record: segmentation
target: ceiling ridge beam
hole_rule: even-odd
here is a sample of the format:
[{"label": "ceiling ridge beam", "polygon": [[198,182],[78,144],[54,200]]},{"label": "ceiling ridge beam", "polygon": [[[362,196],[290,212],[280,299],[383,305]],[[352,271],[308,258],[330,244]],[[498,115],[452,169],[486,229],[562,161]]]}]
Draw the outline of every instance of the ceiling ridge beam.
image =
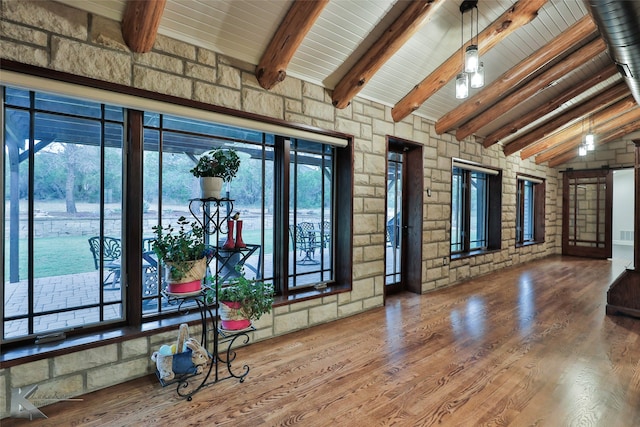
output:
[{"label": "ceiling ridge beam", "polygon": [[[566,135],[562,143],[558,144],[536,156],[535,163],[540,164],[558,155],[578,146],[582,143],[582,133],[580,129],[578,132],[574,132],[570,135]],[[603,123],[599,124],[591,130],[596,134],[601,134],[609,132],[630,122],[640,119],[640,107],[636,106],[630,110],[627,108],[625,113],[618,115]],[[630,97],[635,105],[635,100],[631,95]]]},{"label": "ceiling ridge beam", "polygon": [[611,64],[599,73],[571,88],[538,108],[534,109],[515,120],[487,135],[483,141],[483,145],[486,149],[509,135],[513,134],[524,127],[550,113],[560,107],[568,101],[578,96],[587,90],[605,81],[617,73],[617,69],[615,65]]},{"label": "ceiling ridge beam", "polygon": [[524,82],[541,69],[555,59],[565,54],[581,42],[596,33],[597,29],[589,14],[585,16],[541,48],[536,51],[518,64],[504,73],[497,79],[470,98],[440,118],[435,125],[435,130],[438,135],[454,129],[474,116],[479,114],[496,102],[503,96]]},{"label": "ceiling ridge beam", "polygon": [[330,0],[296,0],[292,4],[263,54],[256,68],[255,75],[261,87],[268,90],[286,78],[286,70],[293,56],[329,1]]},{"label": "ceiling ridge beam", "polygon": [[592,95],[588,98],[530,130],[511,142],[503,148],[504,156],[509,156],[543,138],[553,133],[572,121],[580,118],[584,118],[625,96],[631,94],[628,87],[622,80]]},{"label": "ceiling ridge beam", "polygon": [[[471,42],[468,41],[442,64],[419,83],[392,108],[392,117],[395,122],[399,122],[421,106],[429,98],[443,87],[462,70],[462,53]],[[537,17],[539,10],[548,0],[519,0],[478,35],[478,43],[480,52],[485,52],[490,50],[501,41],[516,30],[530,22]]]},{"label": "ceiling ridge beam", "polygon": [[503,115],[511,109],[532,97],[539,91],[551,83],[562,78],[575,69],[589,61],[600,53],[605,51],[606,46],[602,38],[598,38],[570,54],[561,61],[540,74],[509,96],[504,98],[492,106],[457,129],[456,134],[456,138],[460,141],[471,135],[475,132]]},{"label": "ceiling ridge beam", "polygon": [[160,23],[167,0],[128,0],[126,4],[121,25],[123,39],[131,51],[137,53],[145,53],[150,51],[155,43]]},{"label": "ceiling ridge beam", "polygon": [[[627,135],[640,129],[640,120],[636,120],[610,132],[599,138],[596,138],[596,146],[604,145],[617,140]],[[549,159],[548,164],[549,167],[556,167],[571,160],[579,155],[577,150],[570,150],[565,153]]]},{"label": "ceiling ridge beam", "polygon": [[[553,134],[546,137],[522,150],[520,155],[523,160],[540,153],[583,133],[583,123],[574,123]],[[592,118],[592,123],[603,123],[616,117],[626,112],[635,105],[635,99],[630,95],[594,114]]]},{"label": "ceiling ridge beam", "polygon": [[444,0],[421,0],[411,2],[397,19],[389,26],[384,31],[376,41],[358,60],[354,65],[342,78],[333,91],[332,98],[333,105],[339,109],[346,108],[354,97],[359,93],[381,67],[417,32],[429,21],[438,9],[444,2]]}]

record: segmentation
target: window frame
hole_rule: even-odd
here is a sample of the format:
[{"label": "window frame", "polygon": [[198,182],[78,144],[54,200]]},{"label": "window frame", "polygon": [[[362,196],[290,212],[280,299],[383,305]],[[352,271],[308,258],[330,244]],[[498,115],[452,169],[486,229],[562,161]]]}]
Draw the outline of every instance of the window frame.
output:
[{"label": "window frame", "polygon": [[[502,216],[501,202],[502,198],[502,170],[454,158],[452,162],[451,177],[451,230],[449,250],[452,260],[499,250],[501,246]],[[485,234],[485,244],[479,247],[472,247],[471,234],[472,198],[472,186],[473,174],[483,174],[483,181],[486,180],[486,191],[483,209],[485,220],[483,226]],[[459,233],[460,242],[454,243],[459,246],[458,250],[453,250],[454,242],[453,220],[456,215],[460,218],[459,225],[461,229]],[[460,198],[456,204],[454,200],[454,179],[459,176]]]},{"label": "window frame", "polygon": [[[546,179],[524,174],[518,174],[516,178],[516,191],[515,246],[519,247],[542,243],[545,241],[545,203]],[[527,239],[524,235],[524,228],[521,222],[525,216],[525,198],[522,196],[525,190],[527,183],[531,185],[531,193],[533,205],[532,214],[530,219],[533,230],[531,238]]]},{"label": "window frame", "polygon": [[[56,90],[60,84],[72,87],[73,92],[83,93],[82,99],[104,103],[99,94],[92,93],[93,89],[107,91],[110,97],[122,95],[127,101],[140,98],[140,103],[158,102],[164,105],[171,105],[199,112],[193,118],[202,119],[201,115],[216,114],[253,122],[268,128],[291,129],[291,135],[306,134],[308,139],[314,140],[313,135],[323,142],[339,139],[345,141],[344,146],[335,146],[334,171],[334,184],[336,188],[347,189],[333,195],[335,206],[342,206],[335,212],[333,229],[335,251],[334,280],[327,288],[320,290],[310,288],[298,293],[291,293],[277,297],[274,306],[322,297],[351,290],[353,249],[353,161],[354,151],[352,135],[286,121],[149,91],[19,63],[2,60],[3,69],[26,76],[26,83],[19,86],[28,90],[48,92],[69,96],[63,91]],[[124,335],[165,328],[172,320],[165,317],[142,317],[141,274],[128,275],[126,271],[141,271],[142,259],[136,255],[142,252],[142,214],[143,210],[142,191],[143,112],[132,106],[126,107],[125,142],[126,149],[124,154],[126,187],[123,197],[124,212],[123,219],[123,241],[126,246],[123,255],[123,276],[127,276],[126,316],[124,321],[116,325],[102,323],[94,327],[65,331],[68,339],[96,334],[97,342],[105,338],[104,331],[113,331]],[[280,251],[288,251],[288,230],[281,226],[274,232],[274,258],[277,247]],[[34,336],[5,342],[2,336],[2,344],[12,348],[33,344]],[[281,161],[274,180],[288,176],[288,161]],[[282,224],[288,209],[288,201],[285,197],[276,209],[275,215],[279,212]],[[286,272],[286,257],[280,257],[281,262],[274,262],[274,269]],[[43,82],[53,82],[54,89],[47,90],[42,88]],[[17,86],[9,80],[0,82],[1,86]],[[177,313],[178,319],[184,319],[184,315]]]}]

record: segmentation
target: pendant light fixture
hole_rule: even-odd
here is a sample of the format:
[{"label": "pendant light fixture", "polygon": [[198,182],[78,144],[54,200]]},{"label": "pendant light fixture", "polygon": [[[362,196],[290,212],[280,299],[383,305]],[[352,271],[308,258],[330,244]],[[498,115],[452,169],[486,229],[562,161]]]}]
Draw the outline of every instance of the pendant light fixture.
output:
[{"label": "pendant light fixture", "polygon": [[584,142],[587,149],[587,151],[593,151],[595,148],[595,137],[592,131],[591,121],[591,117],[589,117],[588,120],[589,125],[588,126],[588,131],[586,135],[585,136]]},{"label": "pendant light fixture", "polygon": [[[479,88],[484,86],[484,65],[479,61],[478,38],[478,17],[477,0],[465,0],[460,4],[461,20],[461,46],[464,46],[464,15],[469,12],[470,19],[470,43],[462,53],[462,72],[457,75],[456,80],[456,99],[462,99],[467,98],[469,94],[469,85],[472,88]],[[474,10],[475,12],[475,33],[474,30]]]}]

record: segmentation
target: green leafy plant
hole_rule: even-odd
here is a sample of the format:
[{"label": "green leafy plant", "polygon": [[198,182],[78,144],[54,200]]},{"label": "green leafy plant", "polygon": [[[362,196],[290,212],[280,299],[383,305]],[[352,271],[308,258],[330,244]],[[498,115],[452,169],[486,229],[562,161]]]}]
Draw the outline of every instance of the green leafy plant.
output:
[{"label": "green leafy plant", "polygon": [[228,182],[235,177],[240,165],[240,158],[234,150],[230,149],[217,149],[201,156],[196,165],[190,172],[196,177],[219,177],[223,179],[223,181]]},{"label": "green leafy plant", "polygon": [[204,243],[204,229],[195,221],[190,223],[183,215],[177,221],[178,225],[177,229],[170,225],[166,227],[156,226],[152,228],[156,236],[152,243],[152,248],[154,252],[169,268],[171,279],[178,280],[182,279],[190,269],[192,265],[192,261],[211,256],[210,251]]},{"label": "green leafy plant", "polygon": [[215,301],[217,286],[218,300],[221,302],[236,302],[240,303],[239,311],[245,317],[251,320],[257,320],[264,314],[270,313],[274,300],[274,290],[273,285],[256,280],[247,279],[242,266],[235,266],[239,276],[230,279],[226,282],[222,284],[219,278],[208,278],[207,282],[215,283],[217,284],[207,288],[206,294],[207,302],[211,303]]}]

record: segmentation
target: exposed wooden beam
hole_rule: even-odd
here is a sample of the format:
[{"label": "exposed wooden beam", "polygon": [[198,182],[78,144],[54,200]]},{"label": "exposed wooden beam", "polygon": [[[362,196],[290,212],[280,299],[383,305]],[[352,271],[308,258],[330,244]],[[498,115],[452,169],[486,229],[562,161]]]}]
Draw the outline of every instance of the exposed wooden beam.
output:
[{"label": "exposed wooden beam", "polygon": [[441,134],[450,131],[491,106],[494,103],[528,79],[546,65],[576,46],[583,40],[595,34],[596,30],[595,24],[589,14],[585,16],[554,39],[512,68],[475,95],[446,114],[435,123],[435,132]]},{"label": "exposed wooden beam", "polygon": [[[535,163],[539,164],[543,163],[563,153],[579,146],[582,142],[582,131],[572,135],[561,143],[536,156]],[[597,135],[612,131],[617,128],[640,119],[640,107],[636,106],[631,110],[593,128],[593,132]]]},{"label": "exposed wooden beam", "polygon": [[[584,123],[580,121],[570,125],[553,134],[548,136],[537,142],[527,147],[521,151],[520,155],[523,160],[540,153],[568,140],[584,133]],[[635,106],[635,99],[630,95],[619,101],[592,115],[591,122],[597,126],[615,118],[625,113]]]},{"label": "exposed wooden beam", "polygon": [[472,134],[481,128],[492,122],[516,106],[532,97],[539,91],[551,83],[565,76],[580,66],[584,64],[605,50],[606,46],[604,42],[601,38],[597,38],[581,48],[569,55],[563,60],[540,74],[509,96],[504,98],[489,109],[483,112],[458,128],[456,132],[456,138],[460,141]]},{"label": "exposed wooden beam", "polygon": [[[640,130],[640,120],[629,123],[624,126],[604,135],[600,138],[596,138],[596,145],[604,145],[619,139],[628,134]],[[556,167],[573,159],[578,156],[577,148],[573,150],[570,150],[565,153],[552,158],[548,162],[548,167]]]},{"label": "exposed wooden beam", "polygon": [[515,133],[520,129],[557,109],[568,101],[578,96],[587,90],[601,83],[617,73],[617,68],[612,64],[606,68],[588,79],[579,83],[563,93],[539,107],[525,114],[508,124],[487,135],[483,141],[483,146],[487,148],[509,135]]},{"label": "exposed wooden beam", "polygon": [[149,52],[152,48],[156,38],[159,25],[165,8],[166,0],[127,0],[121,26],[123,38],[125,42],[132,52],[141,53]]},{"label": "exposed wooden beam", "polygon": [[[463,47],[452,55],[434,71],[419,83],[395,105],[392,111],[392,117],[395,122],[399,122],[421,106],[426,100],[443,87],[462,70],[462,53],[471,42],[467,42]],[[507,10],[488,27],[483,30],[478,36],[479,52],[484,54],[517,29],[525,25],[535,18],[539,10],[548,0],[520,0]]]},{"label": "exposed wooden beam", "polygon": [[616,101],[621,98],[630,94],[629,89],[625,82],[621,81],[611,86],[599,91],[580,103],[575,105],[564,112],[544,122],[511,142],[503,148],[504,156],[509,156],[543,138],[553,133],[560,128],[574,120],[580,118],[584,118],[592,113],[603,109],[603,107]]},{"label": "exposed wooden beam", "polygon": [[286,76],[286,70],[293,56],[309,31],[312,27],[330,0],[296,0],[291,6],[270,42],[256,68],[255,74],[260,85],[265,89],[269,90],[276,84],[284,80]]},{"label": "exposed wooden beam", "polygon": [[421,0],[410,2],[400,16],[387,28],[373,45],[346,74],[335,87],[332,97],[333,105],[337,108],[342,109],[347,107],[351,101],[381,67],[427,22],[428,22],[445,0]]}]

